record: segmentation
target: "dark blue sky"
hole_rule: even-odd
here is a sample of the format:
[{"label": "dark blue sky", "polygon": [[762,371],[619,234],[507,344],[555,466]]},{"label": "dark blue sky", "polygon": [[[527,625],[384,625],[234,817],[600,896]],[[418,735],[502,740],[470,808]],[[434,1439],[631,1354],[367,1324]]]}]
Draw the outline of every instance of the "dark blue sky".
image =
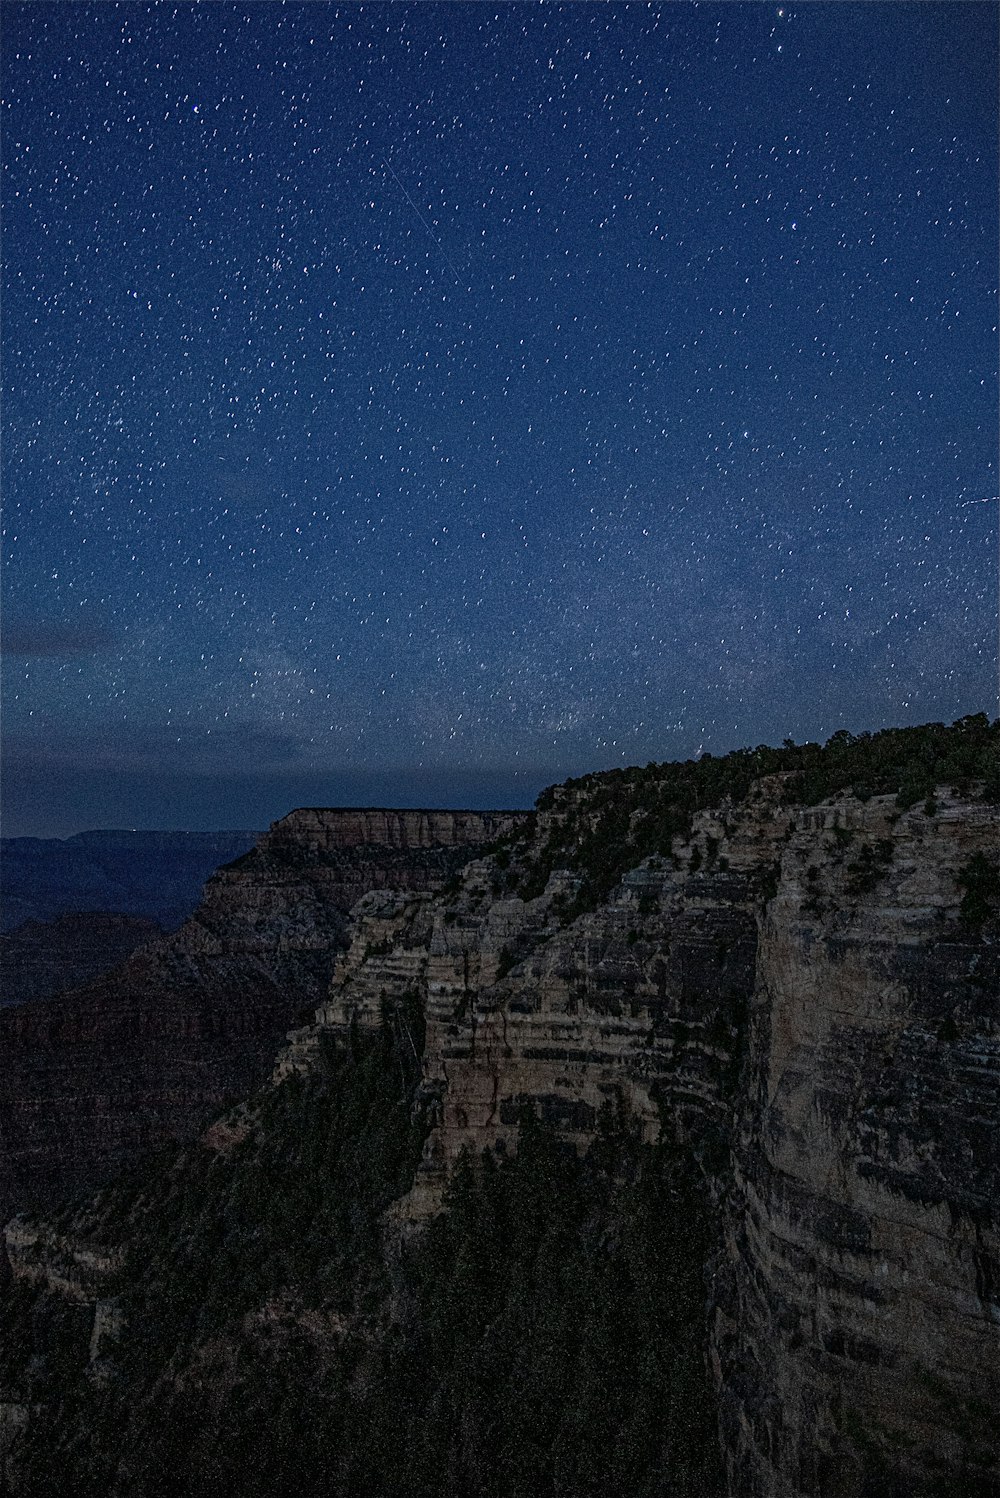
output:
[{"label": "dark blue sky", "polygon": [[4,659],[6,832],[61,833],[92,826],[260,826],[299,802],[529,803],[545,782],[590,769],[997,709],[997,7],[990,3],[851,4],[59,4],[5,5]]}]

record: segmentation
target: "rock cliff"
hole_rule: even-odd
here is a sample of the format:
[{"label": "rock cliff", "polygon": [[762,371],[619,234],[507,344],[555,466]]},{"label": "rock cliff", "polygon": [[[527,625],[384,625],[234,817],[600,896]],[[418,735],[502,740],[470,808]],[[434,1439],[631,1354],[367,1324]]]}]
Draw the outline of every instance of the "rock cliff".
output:
[{"label": "rock cliff", "polygon": [[[732,1498],[842,1498],[996,1492],[1000,1483],[1000,967],[1000,727],[978,719],[853,741],[728,757],[727,761],[589,777],[546,793],[533,820],[510,825],[502,844],[436,890],[382,861],[355,905],[345,939],[313,975],[313,992],[325,986],[312,1021],[290,1032],[265,1100],[327,1074],[335,1053],[345,1087],[360,1036],[391,1036],[422,1154],[380,1218],[393,1289],[375,1322],[371,1304],[317,1337],[326,1357],[352,1324],[365,1351],[352,1353],[362,1389],[371,1387],[373,1348],[389,1348],[410,1294],[394,1266],[403,1246],[433,1231],[469,1151],[503,1161],[517,1149],[528,1110],[581,1153],[599,1137],[611,1112],[695,1165],[713,1203],[714,1241],[702,1251],[708,1339],[727,1489]],[[101,1304],[100,1271],[143,1218],[129,1226],[110,1232],[98,1211],[83,1234],[21,1221],[7,1232],[15,1281]],[[301,812],[269,844],[282,869],[306,868],[319,883],[338,866],[340,831]],[[203,1152],[235,1158],[257,1125],[253,1109],[233,1111],[202,1138]],[[683,1404],[666,1387],[636,1414],[636,1432],[682,1417]],[[495,1362],[498,1326],[485,1326],[480,1367]],[[379,860],[392,860],[378,822],[360,821],[359,835],[381,837]],[[643,1492],[674,1491],[654,1465]],[[262,929],[274,949],[279,899]],[[466,1255],[489,1254],[480,1224]],[[404,836],[426,836],[419,819]]]},{"label": "rock cliff", "polygon": [[[940,787],[932,803],[900,812],[896,796],[841,796],[815,807],[786,802],[780,776],[762,780],[744,801],[696,813],[688,836],[630,870],[599,907],[565,923],[580,880],[571,867],[553,872],[542,893],[526,901],[506,892],[495,860],[470,863],[455,896],[433,900],[369,895],[356,907],[354,933],[314,1027],[293,1034],[278,1072],[305,1065],[321,1034],[377,1024],[385,1006],[417,993],[427,1018],[423,1094],[433,1122],[414,1188],[396,1212],[412,1222],[429,1218],[462,1150],[512,1146],[525,1102],[581,1146],[593,1136],[601,1104],[619,1096],[654,1138],[663,1120],[695,1149],[714,1186],[722,1234],[712,1270],[712,1350],[731,1493],[742,1495],[851,1495],[886,1480],[911,1493],[932,1477],[982,1493],[1000,1480],[994,1421],[1000,1404],[1000,1139],[999,822],[997,808]],[[963,871],[979,866],[988,884],[984,920],[962,919]],[[563,808],[539,815],[533,847],[543,848],[566,820]]]},{"label": "rock cliff", "polygon": [[465,860],[517,820],[516,812],[298,810],[274,824],[251,851],[216,872],[207,884],[201,906],[179,930],[135,953],[123,966],[74,991],[0,1012],[0,1210],[5,1216],[21,1204],[46,1202],[98,1183],[147,1148],[190,1135],[224,1100],[247,1094],[266,1076],[284,1031],[324,995],[350,906],[372,889],[432,890],[452,876]]},{"label": "rock cliff", "polygon": [[[897,1490],[916,1492],[930,1477],[942,1491],[986,1492],[1000,1481],[996,1417],[1000,1404],[1000,1283],[997,1279],[1000,1215],[1000,990],[997,858],[1000,842],[997,810],[940,792],[931,815],[916,807],[900,816],[888,797],[863,804],[851,798],[798,813],[782,857],[778,888],[761,916],[747,1061],[734,1112],[731,1188],[714,1339],[731,1480],[749,1494],[844,1493],[890,1477]],[[962,920],[963,870],[988,870],[990,918]]]}]

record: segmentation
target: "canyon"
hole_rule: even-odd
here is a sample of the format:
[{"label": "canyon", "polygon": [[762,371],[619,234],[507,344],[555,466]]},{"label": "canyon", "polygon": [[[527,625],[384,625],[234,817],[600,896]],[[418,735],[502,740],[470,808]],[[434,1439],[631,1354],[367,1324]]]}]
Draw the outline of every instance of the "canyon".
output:
[{"label": "canyon", "polygon": [[124,962],[135,950],[163,934],[162,928],[150,918],[100,911],[82,911],[63,914],[50,922],[27,919],[12,930],[0,933],[0,1008],[51,997],[67,988],[79,987]]},{"label": "canyon", "polygon": [[119,967],[72,991],[0,1010],[0,1214],[8,1215],[20,1205],[48,1203],[98,1184],[143,1152],[191,1135],[224,1101],[245,1095],[265,1078],[287,1027],[324,997],[351,906],[369,889],[432,890],[451,876],[466,857],[512,825],[517,815],[483,812],[299,810],[275,823],[251,850],[213,873],[197,911],[177,931],[144,945]]},{"label": "canyon", "polygon": [[92,912],[114,913],[152,920],[165,929],[174,929],[196,909],[203,885],[218,866],[245,853],[258,841],[260,831],[181,832],[108,829],[83,832],[64,838],[10,837],[0,838],[0,864],[4,873],[0,887],[0,932],[7,933],[29,920],[47,924],[64,916]]},{"label": "canyon", "polygon": [[[563,928],[559,909],[576,890],[572,874],[554,871],[541,895],[526,903],[497,892],[490,862],[472,864],[451,902],[368,896],[357,909],[354,936],[315,1024],[293,1035],[278,1070],[304,1065],[323,1031],[377,1024],[386,1000],[416,989],[428,1019],[423,1085],[435,1118],[413,1189],[397,1210],[416,1222],[434,1213],[461,1151],[511,1147],[526,1102],[580,1146],[593,1135],[602,1103],[618,1095],[652,1138],[664,1120],[694,1149],[713,1184],[723,1233],[712,1275],[711,1342],[730,1492],[746,1495],[853,1493],[873,1460],[913,1493],[929,1469],[985,1483],[1000,1480],[994,1422],[1000,1385],[998,1266],[1000,1047],[995,884],[990,932],[960,922],[961,872],[978,853],[995,862],[1000,845],[997,809],[940,792],[933,814],[897,811],[894,797],[843,797],[810,809],[781,802],[781,780],[760,782],[745,804],[696,813],[689,838],[628,872],[606,903]],[[566,818],[569,799],[537,819],[536,840],[547,841]]]},{"label": "canyon", "polygon": [[[850,774],[811,784],[790,752],[773,751],[724,770],[615,772],[551,788],[534,816],[463,827],[459,843],[432,842],[431,822],[397,824],[397,813],[367,813],[351,826],[303,811],[275,826],[256,851],[210,884],[197,932],[242,931],[223,952],[193,931],[161,961],[174,974],[220,974],[215,1016],[237,1014],[234,957],[262,983],[238,991],[264,1012],[265,976],[315,1009],[274,1056],[277,1007],[241,1080],[261,1075],[269,1045],[274,1073],[257,1098],[276,1099],[351,1058],[365,1036],[387,1035],[415,1077],[409,1107],[421,1139],[417,1164],[380,1219],[389,1263],[450,1210],[452,1184],[470,1159],[515,1154],[527,1111],[579,1155],[592,1148],[613,1109],[651,1149],[666,1142],[694,1164],[710,1199],[713,1237],[703,1265],[707,1353],[715,1394],[725,1492],[736,1498],[848,1498],[857,1494],[994,1493],[1000,1480],[997,1415],[1000,1386],[1000,807],[981,777]],[[13,1282],[86,1309],[94,1356],[123,1336],[109,1290],[128,1232],[103,1206],[55,1218],[21,1216],[5,1230]],[[245,1147],[263,1102],[236,1105],[200,1136],[198,1161]],[[6,1397],[13,1452],[28,1407],[12,1386]],[[997,730],[965,724],[943,733],[973,734],[995,765]],[[344,1334],[342,1321],[308,1333],[329,1351]],[[373,861],[362,874],[347,873],[361,847]],[[403,1313],[387,1301],[381,1337]],[[417,848],[429,854],[434,872],[408,861]]]}]

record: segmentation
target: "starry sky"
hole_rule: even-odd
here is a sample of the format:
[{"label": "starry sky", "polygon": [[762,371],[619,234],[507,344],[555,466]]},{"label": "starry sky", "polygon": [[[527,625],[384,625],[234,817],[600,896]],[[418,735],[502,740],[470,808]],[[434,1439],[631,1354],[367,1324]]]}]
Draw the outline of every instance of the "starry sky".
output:
[{"label": "starry sky", "polygon": [[992,3],[382,3],[10,3],[4,6],[3,648],[5,832],[60,836],[88,826],[259,827],[298,804],[528,805],[545,783],[589,770],[997,710],[997,6]]}]

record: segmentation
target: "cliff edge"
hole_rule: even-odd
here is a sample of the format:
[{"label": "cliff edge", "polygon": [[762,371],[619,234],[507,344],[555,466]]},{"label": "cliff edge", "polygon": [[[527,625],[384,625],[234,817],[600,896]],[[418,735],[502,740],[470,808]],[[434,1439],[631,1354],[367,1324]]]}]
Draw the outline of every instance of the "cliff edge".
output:
[{"label": "cliff edge", "polygon": [[[54,1222],[19,1220],[6,1230],[15,1287],[39,1325],[39,1306],[73,1296],[93,1340],[87,1433],[111,1493],[153,1492],[133,1456],[186,1409],[178,1388],[210,1388],[214,1413],[190,1417],[206,1451],[240,1446],[224,1393],[255,1384],[246,1361],[292,1353],[323,1453],[296,1472],[307,1493],[318,1469],[395,1494],[400,1460],[433,1492],[634,1491],[767,1498],[992,1495],[1000,1484],[997,1420],[1000,1368],[1000,726],[980,717],[943,725],[588,777],[545,792],[534,817],[511,824],[499,843],[437,889],[378,880],[357,900],[312,1021],[293,1030],[259,1099],[227,1113],[165,1170]],[[203,1307],[164,1337],[148,1372],[128,1372],[160,1314],[126,1262],[138,1249],[171,1306],[196,1293]],[[35,1446],[13,1435],[12,1484],[84,1438],[56,1415]],[[721,1475],[705,1462],[698,1360],[711,1371]],[[91,1433],[114,1406],[132,1431],[123,1457]],[[337,855],[323,829],[304,828],[310,869]],[[11,1383],[11,1421],[29,1422],[30,1376]],[[284,1481],[290,1459],[269,1449],[258,1458]],[[220,1243],[240,1296],[218,1277]],[[640,1452],[623,1486],[619,1451]],[[375,1478],[372,1449],[397,1452]],[[274,1369],[255,1394],[266,1414]]]},{"label": "cliff edge", "polygon": [[175,932],[143,947],[119,967],[75,990],[0,1013],[0,1215],[65,1197],[107,1179],[144,1151],[190,1135],[226,1100],[246,1095],[266,1077],[285,1030],[324,996],[351,906],[368,890],[432,891],[524,813],[300,809],[273,824],[255,847],[211,875],[196,913]]}]

